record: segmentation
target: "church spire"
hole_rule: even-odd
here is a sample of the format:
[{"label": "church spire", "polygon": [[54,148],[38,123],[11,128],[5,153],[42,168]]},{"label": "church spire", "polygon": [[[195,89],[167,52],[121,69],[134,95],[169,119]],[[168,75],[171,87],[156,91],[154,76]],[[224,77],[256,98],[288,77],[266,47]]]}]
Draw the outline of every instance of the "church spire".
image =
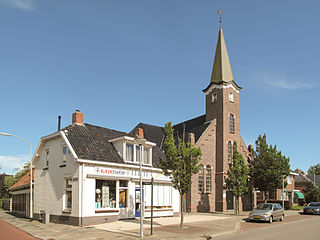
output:
[{"label": "church spire", "polygon": [[226,82],[230,82],[233,81],[233,76],[227,50],[221,25],[220,27],[218,39],[215,55],[212,73],[211,78],[211,82],[216,83]]}]

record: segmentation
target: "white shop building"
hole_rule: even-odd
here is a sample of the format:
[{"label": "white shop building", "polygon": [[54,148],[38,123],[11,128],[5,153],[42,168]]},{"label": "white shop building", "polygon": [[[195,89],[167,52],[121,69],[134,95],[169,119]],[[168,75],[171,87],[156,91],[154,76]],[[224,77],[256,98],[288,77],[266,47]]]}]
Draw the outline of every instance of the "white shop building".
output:
[{"label": "white shop building", "polygon": [[83,115],[77,110],[73,115],[72,124],[50,135],[41,138],[33,158],[34,172],[34,218],[46,221],[83,226],[121,219],[135,218],[140,217],[140,206],[141,198],[139,181],[140,157],[143,163],[142,171],[143,185],[142,195],[145,203],[144,216],[150,218],[151,208],[151,179],[154,178],[153,193],[153,206],[154,216],[173,216],[179,214],[179,192],[172,187],[170,178],[163,175],[159,165],[159,158],[164,157],[162,152],[154,143],[146,141],[140,146],[137,140],[143,136],[142,129],[137,129],[137,134],[130,134],[87,124],[83,124]]}]

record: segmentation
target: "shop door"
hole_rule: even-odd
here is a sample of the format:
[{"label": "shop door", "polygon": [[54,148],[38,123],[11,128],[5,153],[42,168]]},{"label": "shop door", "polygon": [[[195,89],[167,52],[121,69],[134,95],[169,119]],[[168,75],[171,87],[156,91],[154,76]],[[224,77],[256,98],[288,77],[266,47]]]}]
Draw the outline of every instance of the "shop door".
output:
[{"label": "shop door", "polygon": [[135,217],[140,217],[140,213],[141,199],[140,189],[138,188],[136,188],[135,191]]},{"label": "shop door", "polygon": [[227,210],[235,209],[234,208],[234,197],[232,192],[231,191],[227,191],[226,194],[227,206]]}]

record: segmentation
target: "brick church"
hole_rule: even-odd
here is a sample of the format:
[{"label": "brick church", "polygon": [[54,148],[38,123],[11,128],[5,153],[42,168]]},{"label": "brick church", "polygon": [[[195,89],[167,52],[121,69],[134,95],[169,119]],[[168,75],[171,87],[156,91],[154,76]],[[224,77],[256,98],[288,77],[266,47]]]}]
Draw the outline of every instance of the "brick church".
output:
[{"label": "brick church", "polygon": [[[238,145],[238,151],[243,155],[244,159],[248,159],[249,152],[240,134],[240,123],[239,94],[241,87],[234,80],[225,42],[222,28],[220,27],[210,82],[204,90],[206,110],[205,114],[183,122],[178,124],[174,125],[174,135],[183,138],[202,150],[202,154],[201,167],[200,172],[192,177],[192,189],[187,196],[186,203],[187,211],[192,212],[203,212],[224,211],[234,208],[234,199],[233,194],[225,189],[225,181],[230,162],[232,161],[232,145],[235,140]],[[165,136],[163,127],[143,123],[139,123],[133,131],[138,128],[143,129],[144,136],[147,140],[156,143],[161,150]],[[240,209],[242,209],[242,204],[240,200]]]}]

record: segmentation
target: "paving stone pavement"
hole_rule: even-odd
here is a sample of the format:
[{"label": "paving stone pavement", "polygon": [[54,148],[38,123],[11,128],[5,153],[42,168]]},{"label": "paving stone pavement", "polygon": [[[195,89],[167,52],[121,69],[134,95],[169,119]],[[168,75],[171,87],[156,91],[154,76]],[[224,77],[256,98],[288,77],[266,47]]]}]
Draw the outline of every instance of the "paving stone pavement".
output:
[{"label": "paving stone pavement", "polygon": [[[43,224],[37,221],[31,221],[28,219],[16,217],[4,211],[0,211],[0,219],[9,223],[10,224],[15,226],[37,238],[42,239],[69,240],[73,239],[80,240],[94,240],[113,239],[122,240],[139,239],[139,220],[134,220],[121,221],[110,223],[100,224],[87,227],[80,227],[53,223]],[[231,233],[240,229],[240,224],[248,215],[247,211],[238,216],[234,216],[232,212],[222,214],[202,213],[192,214],[187,214],[185,218],[185,228],[181,229],[179,227],[179,218],[155,218],[154,235],[150,236],[150,220],[146,220],[144,229],[145,239],[149,240],[172,239],[206,239],[206,236],[210,236],[215,237],[227,233]]]}]

